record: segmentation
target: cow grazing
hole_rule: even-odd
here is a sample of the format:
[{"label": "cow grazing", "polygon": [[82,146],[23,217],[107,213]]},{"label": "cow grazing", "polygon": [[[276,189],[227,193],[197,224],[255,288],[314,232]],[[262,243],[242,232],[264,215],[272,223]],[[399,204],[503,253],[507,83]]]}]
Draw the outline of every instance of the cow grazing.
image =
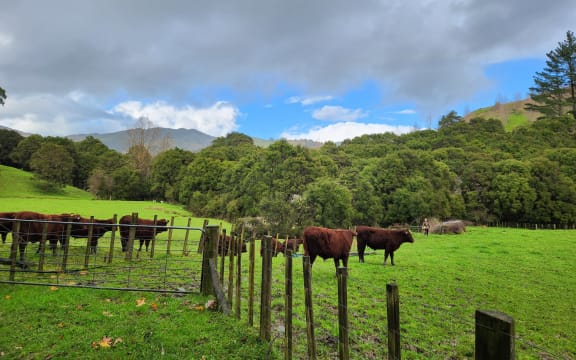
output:
[{"label": "cow grazing", "polygon": [[[285,248],[284,243],[275,238],[272,238],[272,252],[271,250],[272,256],[276,257],[279,253],[285,254]],[[260,251],[260,255],[263,256],[263,246],[261,246]]]},{"label": "cow grazing", "polygon": [[92,235],[89,242],[89,250],[91,254],[96,254],[96,252],[98,241],[105,233],[112,230],[114,226],[114,219],[93,219],[93,220],[81,217],[79,221],[83,225],[79,226],[73,226],[71,233],[71,237],[76,238],[88,238],[90,234],[90,227],[92,227]]},{"label": "cow grazing", "polygon": [[313,264],[316,257],[319,256],[324,259],[333,258],[337,270],[340,260],[342,260],[343,266],[347,267],[348,258],[353,239],[356,234],[353,230],[333,229],[311,226],[305,229],[303,235],[304,256],[309,256],[311,265]]},{"label": "cow grazing", "polygon": [[[155,236],[157,234],[168,230],[167,225],[167,219],[158,219],[154,225],[154,220],[143,219],[137,218],[137,225],[142,225],[136,227],[134,240],[139,239],[140,241],[139,251],[141,251],[144,242],[146,246],[146,251],[148,251],[150,242]],[[122,248],[122,252],[126,252],[129,238],[130,228],[129,226],[120,226],[120,232]],[[132,215],[124,215],[119,222],[122,225],[132,225]]]},{"label": "cow grazing", "polygon": [[[221,235],[219,236],[218,247],[218,255],[221,256],[225,256],[229,255],[229,248],[230,250],[232,243],[231,245],[232,238],[229,234],[225,236]],[[244,253],[247,252],[246,244],[242,241],[242,247],[241,251]]]},{"label": "cow grazing", "polygon": [[378,249],[385,249],[384,262],[385,266],[388,256],[390,256],[391,264],[394,265],[394,252],[399,248],[402,243],[407,242],[413,243],[414,240],[409,230],[405,229],[384,229],[366,226],[357,226],[356,230],[357,234],[357,245],[360,262],[364,262],[364,253],[366,246],[367,246],[375,250]]},{"label": "cow grazing", "polygon": [[80,220],[80,216],[76,214],[44,214],[26,211],[24,212],[19,212],[14,215],[14,220],[20,220],[20,228],[18,233],[13,232],[13,237],[19,238],[20,260],[24,262],[24,254],[26,246],[28,242],[33,243],[42,241],[44,224],[46,223],[47,230],[46,237],[55,256],[58,242],[64,245],[68,224],[72,222],[71,231],[75,227]]},{"label": "cow grazing", "polygon": [[299,246],[304,243],[302,238],[293,238],[291,239],[286,239],[284,243],[284,246],[286,250],[290,250],[294,253],[297,253],[299,250]]},{"label": "cow grazing", "polygon": [[15,212],[0,212],[0,233],[2,240],[3,245],[6,242],[7,236],[12,230],[13,219],[15,214]]}]

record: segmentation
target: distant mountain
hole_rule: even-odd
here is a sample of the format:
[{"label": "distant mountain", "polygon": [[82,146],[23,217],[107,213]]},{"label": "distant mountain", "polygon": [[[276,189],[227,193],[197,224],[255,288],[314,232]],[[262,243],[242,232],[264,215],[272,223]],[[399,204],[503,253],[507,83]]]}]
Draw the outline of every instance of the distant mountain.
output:
[{"label": "distant mountain", "polygon": [[530,98],[526,99],[503,103],[498,102],[492,106],[478,109],[469,113],[464,116],[464,120],[468,121],[474,118],[497,119],[501,121],[506,131],[510,131],[518,127],[523,126],[536,121],[539,116],[543,116],[540,113],[526,110],[524,108],[527,103],[535,103]]},{"label": "distant mountain", "polygon": [[[145,130],[147,138],[154,138],[152,146],[152,152],[157,153],[164,150],[177,147],[181,149],[196,152],[210,145],[215,137],[206,134],[194,129],[188,129],[152,128]],[[91,136],[99,140],[111,149],[123,153],[127,152],[131,142],[130,129],[118,132],[102,134],[83,134],[66,136],[66,138],[76,141],[83,141],[86,137]]]}]

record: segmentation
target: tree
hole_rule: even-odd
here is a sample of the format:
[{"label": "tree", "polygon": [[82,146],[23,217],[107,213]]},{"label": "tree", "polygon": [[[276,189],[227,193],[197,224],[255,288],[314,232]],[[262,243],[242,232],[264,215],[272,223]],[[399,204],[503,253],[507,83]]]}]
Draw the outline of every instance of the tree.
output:
[{"label": "tree", "polygon": [[42,145],[39,150],[34,153],[30,160],[30,167],[39,177],[49,182],[61,187],[71,183],[73,178],[73,171],[75,167],[74,161],[71,155],[63,146],[49,142]]},{"label": "tree", "polygon": [[537,72],[534,78],[535,86],[530,88],[530,97],[537,103],[533,104],[528,104],[524,107],[530,111],[538,111],[546,117],[558,117],[563,115],[568,112],[576,119],[576,39],[572,31],[567,31],[565,40],[559,43],[555,49],[547,53],[546,67],[541,72]]},{"label": "tree", "polygon": [[13,150],[15,150],[18,144],[25,138],[17,132],[13,130],[5,129],[0,129],[0,164],[11,166],[15,166],[17,164],[11,159],[10,155]]},{"label": "tree", "polygon": [[351,224],[351,218],[353,213],[352,208],[352,196],[349,190],[344,186],[340,184],[335,180],[330,178],[322,178],[310,184],[304,194],[304,199],[314,211],[313,219],[315,223],[321,226],[332,228],[348,228]]},{"label": "tree", "polygon": [[4,106],[5,102],[6,97],[7,98],[5,90],[1,87],[0,88],[0,105]]},{"label": "tree", "polygon": [[458,115],[456,111],[452,110],[447,114],[442,116],[439,122],[439,129],[444,128],[460,122],[464,119],[462,117]]}]

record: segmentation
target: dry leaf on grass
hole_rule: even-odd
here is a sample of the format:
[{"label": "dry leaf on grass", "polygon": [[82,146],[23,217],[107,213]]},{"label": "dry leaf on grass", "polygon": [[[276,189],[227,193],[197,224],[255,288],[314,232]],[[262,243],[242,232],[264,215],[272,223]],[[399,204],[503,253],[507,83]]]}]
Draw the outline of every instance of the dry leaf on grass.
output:
[{"label": "dry leaf on grass", "polygon": [[7,294],[9,295],[5,295],[5,299],[9,300],[10,298],[11,300],[11,295]]},{"label": "dry leaf on grass", "polygon": [[50,289],[52,291],[57,291],[58,289],[59,288],[55,286],[51,286]]},{"label": "dry leaf on grass", "polygon": [[141,298],[136,300],[136,306],[138,307],[142,306],[146,304],[146,300],[145,298]]}]

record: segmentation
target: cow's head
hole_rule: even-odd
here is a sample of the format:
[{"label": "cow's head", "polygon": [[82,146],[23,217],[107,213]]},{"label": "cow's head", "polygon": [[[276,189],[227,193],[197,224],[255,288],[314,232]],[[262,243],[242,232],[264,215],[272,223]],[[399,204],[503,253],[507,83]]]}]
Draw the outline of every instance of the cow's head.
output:
[{"label": "cow's head", "polygon": [[405,236],[403,240],[403,242],[408,242],[413,243],[414,241],[414,239],[409,229],[406,229],[401,232],[403,232]]}]

